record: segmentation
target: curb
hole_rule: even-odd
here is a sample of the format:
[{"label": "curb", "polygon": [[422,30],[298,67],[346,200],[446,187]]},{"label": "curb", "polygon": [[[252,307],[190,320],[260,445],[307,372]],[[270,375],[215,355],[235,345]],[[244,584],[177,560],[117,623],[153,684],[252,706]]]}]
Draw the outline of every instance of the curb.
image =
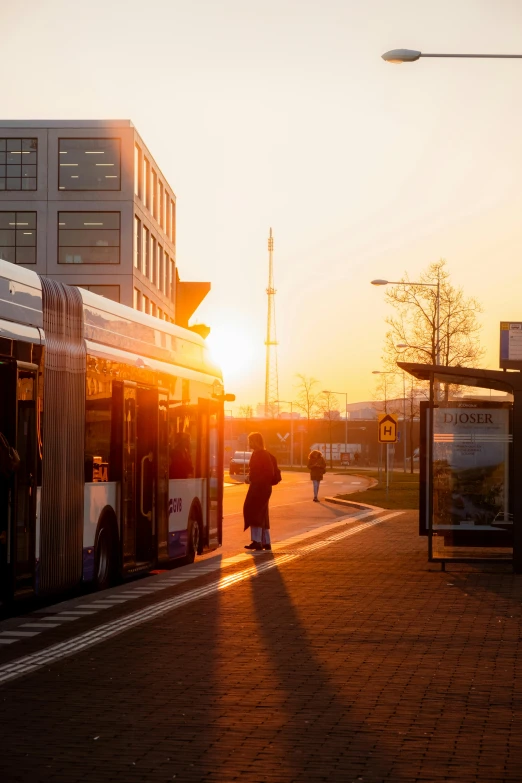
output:
[{"label": "curb", "polygon": [[345,500],[340,499],[335,497],[324,497],[323,500],[330,503],[344,506],[353,508],[359,510],[372,510],[378,512],[380,512],[387,509],[376,506],[353,501]]},{"label": "curb", "polygon": [[[367,509],[371,510],[380,511],[385,510],[380,507],[369,504],[361,503],[359,502],[341,499],[336,496],[326,497],[325,496],[324,501],[361,510]],[[372,488],[378,484],[377,479],[369,479],[365,476],[359,476],[371,482],[366,489]]]}]

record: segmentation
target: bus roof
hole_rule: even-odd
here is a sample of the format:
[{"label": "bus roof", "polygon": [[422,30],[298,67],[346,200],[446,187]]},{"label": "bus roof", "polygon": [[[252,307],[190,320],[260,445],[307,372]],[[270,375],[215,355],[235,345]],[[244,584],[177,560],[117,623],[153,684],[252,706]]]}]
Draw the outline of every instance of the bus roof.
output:
[{"label": "bus roof", "polygon": [[[217,378],[222,379],[221,372],[211,358],[209,350],[202,337],[191,331],[141,312],[86,290],[79,288],[84,307],[84,331],[86,340],[207,373]],[[0,319],[17,322],[25,325],[43,328],[41,281],[35,272],[0,259]]]}]

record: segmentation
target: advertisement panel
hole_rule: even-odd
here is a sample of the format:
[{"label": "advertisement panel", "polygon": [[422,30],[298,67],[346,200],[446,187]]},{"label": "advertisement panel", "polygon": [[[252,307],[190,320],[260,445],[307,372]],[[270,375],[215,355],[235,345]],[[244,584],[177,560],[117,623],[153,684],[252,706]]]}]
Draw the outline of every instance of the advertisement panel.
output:
[{"label": "advertisement panel", "polygon": [[512,517],[509,506],[509,453],[512,437],[510,433],[510,403],[453,402],[437,406],[433,412],[433,533],[455,530],[482,533],[508,531],[512,530]]}]

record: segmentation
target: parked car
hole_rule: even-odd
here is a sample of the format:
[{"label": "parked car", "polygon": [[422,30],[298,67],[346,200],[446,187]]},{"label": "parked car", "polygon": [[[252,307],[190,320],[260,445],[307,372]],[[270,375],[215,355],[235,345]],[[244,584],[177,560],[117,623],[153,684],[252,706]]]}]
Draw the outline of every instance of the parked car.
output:
[{"label": "parked car", "polygon": [[235,474],[240,475],[248,475],[250,458],[252,453],[251,451],[236,451],[230,461],[229,470],[230,477]]}]

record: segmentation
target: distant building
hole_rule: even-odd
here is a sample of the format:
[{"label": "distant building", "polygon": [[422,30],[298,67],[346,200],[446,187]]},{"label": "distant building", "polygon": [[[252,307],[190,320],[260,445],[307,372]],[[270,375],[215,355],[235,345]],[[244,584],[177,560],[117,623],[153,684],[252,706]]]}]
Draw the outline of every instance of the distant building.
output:
[{"label": "distant building", "polygon": [[351,422],[351,420],[370,420],[377,419],[378,413],[375,407],[365,407],[357,410],[353,410],[348,412],[348,418]]},{"label": "distant building", "polygon": [[330,420],[338,420],[342,417],[340,411],[336,410],[330,410],[332,411],[327,411],[323,413],[323,418]]},{"label": "distant building", "polygon": [[176,196],[130,120],[52,121],[0,121],[0,258],[31,269],[41,275],[84,288],[158,317],[184,326],[210,289],[210,283],[180,282],[176,265]]}]

